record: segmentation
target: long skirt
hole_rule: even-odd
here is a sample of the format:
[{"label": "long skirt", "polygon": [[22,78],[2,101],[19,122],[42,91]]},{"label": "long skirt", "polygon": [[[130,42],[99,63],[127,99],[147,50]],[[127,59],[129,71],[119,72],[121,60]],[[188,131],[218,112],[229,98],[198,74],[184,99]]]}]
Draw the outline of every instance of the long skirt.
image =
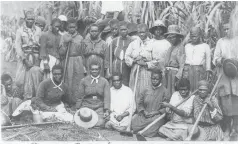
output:
[{"label": "long skirt", "polygon": [[24,88],[24,92],[23,97],[26,99],[31,99],[31,98],[36,96],[36,94],[38,87],[40,83],[43,79],[43,72],[39,66],[34,66],[28,70],[27,71],[22,61],[19,61],[18,63],[16,75],[16,85],[20,87],[23,86]]},{"label": "long skirt", "polygon": [[198,82],[201,80],[205,80],[206,76],[206,72],[203,66],[201,65],[185,65],[184,67],[183,74],[183,78],[185,78],[189,79],[190,83],[190,88],[192,92],[196,90],[198,87]]},{"label": "long skirt", "polygon": [[193,139],[193,140],[198,141],[220,141],[224,139],[224,134],[220,126],[221,125],[216,124],[218,125],[208,126],[204,127],[198,126],[199,130],[199,134],[198,137]]},{"label": "long skirt", "polygon": [[[139,73],[137,79],[138,79],[136,89],[135,95],[135,99],[136,105],[138,105],[140,98],[140,94],[144,89],[150,85],[151,85],[151,71],[150,71],[144,67],[140,66],[139,67]],[[137,67],[138,65],[136,64],[134,65],[133,66],[131,70],[129,86],[134,92],[135,87],[136,75],[137,71]]]},{"label": "long skirt", "polygon": [[176,73],[177,75],[178,70],[172,69],[168,69],[166,73],[166,77],[167,85],[166,87],[168,91],[170,98],[175,91],[175,81],[176,83],[175,79]]},{"label": "long skirt", "polygon": [[[65,82],[68,87],[69,91],[69,95],[66,99],[68,100],[70,105],[74,105],[76,103],[76,99],[77,95],[76,96],[79,86],[79,84],[82,78],[84,78],[84,73],[85,73],[84,69],[83,60],[81,56],[76,56],[78,57],[69,57],[67,67],[65,79]],[[66,63],[63,60],[62,64]]]},{"label": "long skirt", "polygon": [[124,60],[122,61],[118,59],[117,58],[114,62],[113,60],[113,73],[116,72],[120,72],[122,74],[123,78],[122,77],[122,82],[125,86],[129,86],[130,74],[131,70],[130,67],[127,66]]},{"label": "long skirt", "polygon": [[[144,116],[136,114],[134,117],[133,116],[131,127],[132,125],[132,129],[134,132],[138,132],[143,129],[151,123],[156,119],[162,115],[157,115],[153,117],[149,118],[145,118]],[[165,125],[165,121],[164,118],[163,118],[152,127],[148,129],[148,130],[143,133],[143,136],[149,137],[153,137],[157,135],[159,129],[164,123]]]}]

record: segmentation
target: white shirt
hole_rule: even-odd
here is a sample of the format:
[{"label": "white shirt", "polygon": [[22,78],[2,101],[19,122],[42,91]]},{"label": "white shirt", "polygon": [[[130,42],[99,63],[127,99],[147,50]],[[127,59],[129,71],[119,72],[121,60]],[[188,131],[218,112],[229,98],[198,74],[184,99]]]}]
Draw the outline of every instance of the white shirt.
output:
[{"label": "white shirt", "polygon": [[101,12],[104,16],[107,12],[117,12],[115,11],[120,12],[124,10],[122,1],[102,1],[102,5]]},{"label": "white shirt", "polygon": [[110,88],[111,94],[111,98],[110,109],[112,112],[110,118],[111,121],[115,123],[120,125],[121,126],[128,126],[131,120],[129,116],[125,117],[122,121],[118,122],[114,117],[115,114],[117,116],[122,114],[127,111],[132,115],[134,113],[135,109],[135,99],[132,90],[128,87],[124,85],[121,85],[123,86],[119,89],[116,89],[113,87]]},{"label": "white shirt", "polygon": [[210,70],[211,66],[211,51],[209,45],[205,43],[200,44],[196,45],[193,45],[189,43],[185,45],[185,53],[186,57],[185,64],[194,65],[204,65],[206,68],[206,70]]},{"label": "white shirt", "polygon": [[[192,96],[186,101],[179,106],[177,108],[181,110],[185,111],[186,115],[188,116],[192,113],[193,107],[193,100],[195,96],[194,94],[193,96]],[[184,98],[180,95],[181,94],[177,91],[173,93],[169,103],[174,106],[177,106],[180,102],[184,100]],[[175,122],[180,122],[184,121],[188,122],[192,122],[192,120],[193,119],[189,118],[182,117],[174,113],[173,116],[172,121]]]}]

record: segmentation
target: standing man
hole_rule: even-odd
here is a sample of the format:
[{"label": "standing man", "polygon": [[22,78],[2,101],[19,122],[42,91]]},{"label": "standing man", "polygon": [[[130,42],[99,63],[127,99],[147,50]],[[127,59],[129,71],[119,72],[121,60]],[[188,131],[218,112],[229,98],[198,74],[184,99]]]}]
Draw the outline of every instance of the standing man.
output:
[{"label": "standing man", "polygon": [[[229,59],[230,62],[234,62],[238,63],[238,55],[236,51],[237,47],[238,46],[234,44],[235,39],[230,38],[228,34],[229,30],[229,24],[225,24],[224,27],[225,33],[225,37],[218,40],[217,44],[215,49],[213,62],[216,66],[218,73],[218,74],[222,74],[222,77],[218,85],[218,89],[219,95],[218,95],[221,101],[221,108],[223,112],[224,116],[222,123],[222,127],[225,132],[225,138],[229,138],[230,134],[232,133],[238,135],[238,110],[237,112],[238,106],[238,76],[237,71],[235,71],[231,69],[226,69],[226,65],[230,65],[227,62],[224,66],[224,61]],[[225,70],[230,72],[231,73],[236,73],[236,76],[232,77],[229,77],[231,76],[225,74]],[[233,120],[233,125],[232,123]]]},{"label": "standing man", "polygon": [[81,80],[81,81],[79,85],[78,95],[77,93],[76,109],[81,109],[79,108],[85,107],[89,108],[95,111],[98,115],[98,122],[95,126],[104,127],[105,123],[105,119],[104,118],[109,116],[110,102],[110,87],[108,81],[100,75],[100,71],[102,70],[101,65],[98,61],[92,61],[89,66],[90,74]]},{"label": "standing man", "polygon": [[114,19],[113,19],[109,21],[110,32],[105,39],[106,42],[108,46],[110,46],[112,42],[112,41],[114,38],[118,37],[119,33],[119,29],[118,31],[119,28],[119,24],[118,26],[119,21]]},{"label": "standing man", "polygon": [[24,94],[23,96],[25,100],[36,96],[36,92],[40,82],[43,80],[43,74],[40,67],[40,60],[39,56],[40,52],[39,40],[41,35],[41,30],[40,28],[35,26],[34,24],[35,20],[35,16],[33,10],[29,10],[25,12],[25,22],[22,27],[21,27],[17,30],[16,37],[16,51],[19,58],[16,75],[16,84],[19,86],[23,86],[24,88]]},{"label": "standing man", "polygon": [[114,39],[113,40],[111,44],[111,48],[112,52],[110,52],[110,55],[112,55],[113,60],[112,67],[111,73],[118,72],[122,73],[123,78],[122,82],[125,86],[129,86],[130,72],[131,68],[130,67],[126,65],[125,60],[125,53],[129,45],[132,41],[131,37],[129,36],[128,35],[128,30],[127,23],[125,22],[120,22],[119,25],[119,37],[118,37]]},{"label": "standing man", "polygon": [[114,130],[121,131],[130,130],[130,125],[133,113],[134,113],[135,109],[135,101],[133,93],[131,89],[123,84],[122,85],[122,81],[124,77],[119,73],[114,73],[112,77],[112,83],[113,87],[111,87],[110,109],[110,113],[111,112],[109,121],[105,124],[105,127],[110,129],[116,129]]},{"label": "standing man", "polygon": [[191,42],[185,45],[185,64],[183,72],[183,77],[189,79],[191,86],[191,91],[193,91],[197,89],[198,87],[198,81],[206,79],[206,77],[210,75],[211,65],[211,51],[209,45],[201,41],[202,32],[201,29],[198,27],[194,27],[190,32],[190,38]]},{"label": "standing man", "polygon": [[66,33],[67,29],[67,17],[65,15],[61,15],[57,18],[60,19],[61,23],[59,30],[59,34],[62,35],[64,35]]}]

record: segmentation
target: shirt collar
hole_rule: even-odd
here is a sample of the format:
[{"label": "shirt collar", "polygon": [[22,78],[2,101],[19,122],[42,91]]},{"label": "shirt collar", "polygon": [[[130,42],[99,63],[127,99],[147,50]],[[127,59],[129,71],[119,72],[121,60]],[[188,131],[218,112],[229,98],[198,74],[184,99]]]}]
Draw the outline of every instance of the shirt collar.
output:
[{"label": "shirt collar", "polygon": [[98,83],[100,76],[99,74],[97,77],[93,77],[91,74],[92,82],[91,80],[91,84],[95,81],[97,83]]},{"label": "shirt collar", "polygon": [[116,89],[113,85],[112,88],[114,90],[118,90],[116,91],[121,90],[122,90],[124,86],[124,85],[123,83],[120,89]]},{"label": "shirt collar", "polygon": [[162,86],[162,83],[161,83],[156,87],[155,88],[152,84],[152,88],[155,89],[156,89]]}]

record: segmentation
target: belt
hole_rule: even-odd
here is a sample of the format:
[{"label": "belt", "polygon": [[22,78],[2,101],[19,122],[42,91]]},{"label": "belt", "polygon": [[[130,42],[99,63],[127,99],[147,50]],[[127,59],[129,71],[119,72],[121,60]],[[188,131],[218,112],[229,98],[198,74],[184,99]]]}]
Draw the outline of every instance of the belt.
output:
[{"label": "belt", "polygon": [[166,70],[173,70],[178,71],[178,68],[172,67],[166,67]]},{"label": "belt", "polygon": [[201,122],[201,120],[198,124],[199,126],[206,127],[213,126],[215,124],[211,124],[206,122]]},{"label": "belt", "polygon": [[39,53],[39,46],[25,46],[27,47],[22,47],[23,52],[26,53]]},{"label": "belt", "polygon": [[197,65],[185,64],[185,66],[204,66],[202,65]]}]

